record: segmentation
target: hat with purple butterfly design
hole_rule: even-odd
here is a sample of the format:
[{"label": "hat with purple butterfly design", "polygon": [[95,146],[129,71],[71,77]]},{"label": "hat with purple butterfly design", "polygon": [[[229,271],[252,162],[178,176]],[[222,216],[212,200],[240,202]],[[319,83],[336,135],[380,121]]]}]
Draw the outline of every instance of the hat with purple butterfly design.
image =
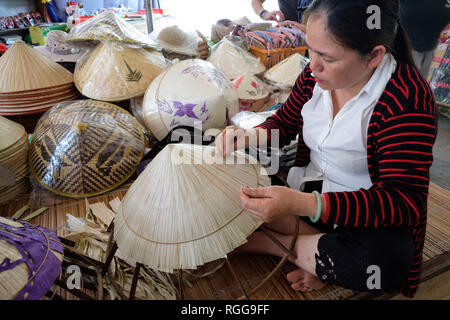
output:
[{"label": "hat with purple butterfly design", "polygon": [[238,97],[235,89],[226,76],[209,62],[199,59],[187,59],[174,65],[159,75],[151,84],[145,94],[143,104],[143,115],[146,127],[158,140],[162,140],[172,129],[181,126],[200,127],[203,131],[210,128],[224,128],[231,117],[239,111]]}]

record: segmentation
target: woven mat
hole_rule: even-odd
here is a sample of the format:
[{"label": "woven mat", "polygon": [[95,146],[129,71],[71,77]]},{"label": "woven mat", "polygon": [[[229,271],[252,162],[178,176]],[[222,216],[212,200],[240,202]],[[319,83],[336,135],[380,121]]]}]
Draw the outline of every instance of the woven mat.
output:
[{"label": "woven mat", "polygon": [[[424,246],[423,257],[424,263],[430,262],[449,252],[450,230],[450,192],[432,183],[431,182],[428,201],[428,215],[427,234]],[[282,267],[281,271],[250,297],[254,299],[287,300],[334,300],[349,299],[356,296],[356,292],[336,286],[330,285],[322,289],[307,293],[296,292],[290,288],[285,275],[296,267],[289,262]],[[220,269],[210,275],[199,278],[188,276],[189,283],[184,286],[185,299],[236,299],[242,296],[242,289],[225,263]],[[277,265],[279,258],[264,255],[250,254],[237,254],[229,257],[232,266],[236,276],[240,281],[245,290],[249,291],[261,282]],[[65,229],[66,225],[66,212],[78,217],[85,217],[86,207],[84,199],[67,199],[51,205],[45,205],[50,208],[44,213],[29,222],[55,230],[60,237],[68,233]],[[30,203],[39,208],[39,199],[35,199],[31,202],[29,195],[25,195],[0,207],[0,216],[12,216],[17,210]],[[107,203],[116,197],[122,199],[130,184],[126,184],[105,195],[89,198],[89,204],[101,201]],[[194,273],[198,275],[203,275],[221,266],[222,261],[218,260],[205,265]],[[32,208],[22,216],[24,217],[36,208]]]}]

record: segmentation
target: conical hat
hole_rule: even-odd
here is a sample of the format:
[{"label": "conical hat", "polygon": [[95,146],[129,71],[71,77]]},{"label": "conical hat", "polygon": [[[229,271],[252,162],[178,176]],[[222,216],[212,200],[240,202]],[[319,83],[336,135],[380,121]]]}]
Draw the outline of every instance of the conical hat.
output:
[{"label": "conical hat", "polygon": [[266,98],[269,94],[269,91],[264,83],[260,79],[255,76],[251,74],[244,74],[236,78],[233,82],[234,87],[236,88],[239,99],[248,100],[257,100]]},{"label": "conical hat", "polygon": [[247,17],[248,16],[244,16],[240,18],[232,21],[234,23],[237,25],[245,26],[252,23]]},{"label": "conical hat", "polygon": [[270,185],[270,179],[262,166],[243,152],[236,152],[226,159],[215,155],[215,147],[184,144],[169,144],[157,155],[131,186],[123,200],[121,209],[115,218],[114,238],[121,252],[130,260],[148,265],[153,269],[170,272],[174,269],[193,269],[205,263],[221,258],[245,242],[247,237],[263,222],[242,210],[240,195],[240,186],[258,187]]},{"label": "conical hat", "polygon": [[157,49],[157,46],[155,42],[132,25],[119,16],[111,10],[108,10],[75,26],[69,33],[67,40],[68,42],[83,40],[96,40],[120,42],[133,44],[137,44],[151,48]]},{"label": "conical hat", "polygon": [[55,231],[35,226],[24,221],[17,222],[7,218],[0,217],[0,261],[2,262],[0,268],[0,300],[12,299],[17,300],[39,300],[45,295],[58,277],[61,270],[61,263],[63,259],[63,245],[60,243]]},{"label": "conical hat", "polygon": [[225,128],[227,121],[227,112],[229,117],[239,112],[239,107],[237,94],[227,77],[210,63],[200,59],[187,59],[172,66],[154,80],[145,93],[143,104],[143,115],[146,126],[157,139],[161,140],[174,128],[180,126],[189,126],[194,127],[195,122],[202,122],[202,131],[211,128]]},{"label": "conical hat", "polygon": [[70,84],[73,80],[73,75],[66,69],[30,47],[22,41],[17,41],[0,59],[0,94],[20,92],[49,88]]},{"label": "conical hat", "polygon": [[211,55],[207,60],[209,61],[220,70],[225,73],[230,80],[232,80],[238,77],[244,73],[258,74],[266,70],[265,66],[261,63],[259,59],[255,57],[250,53],[244,50],[227,39],[225,38],[213,48]]},{"label": "conical hat", "polygon": [[298,77],[303,70],[307,63],[304,57],[297,53],[294,53],[274,66],[272,68],[265,72],[264,77],[269,80],[281,85],[293,87]]},{"label": "conical hat", "polygon": [[10,147],[19,141],[22,136],[26,133],[23,126],[4,117],[0,116],[0,152]]},{"label": "conical hat", "polygon": [[77,62],[74,75],[75,79],[75,85],[81,93],[89,98],[106,101],[119,101],[142,95],[155,77],[167,66],[163,55],[159,52],[154,50],[150,51],[140,48],[129,48],[111,44],[99,43],[92,52],[89,53]]},{"label": "conical hat", "polygon": [[196,56],[199,54],[198,47],[198,42],[202,39],[194,32],[188,32],[184,31],[177,26],[168,26],[160,31],[157,37],[157,42],[159,46],[163,49],[173,52],[191,56]]},{"label": "conical hat", "polygon": [[129,178],[142,158],[144,149],[144,142],[143,127],[128,112],[110,103],[91,100],[81,100],[58,105],[51,109],[40,119],[31,142],[29,161],[31,171],[36,180],[43,186],[49,190],[62,195],[73,197],[84,197],[104,193],[118,186]]}]

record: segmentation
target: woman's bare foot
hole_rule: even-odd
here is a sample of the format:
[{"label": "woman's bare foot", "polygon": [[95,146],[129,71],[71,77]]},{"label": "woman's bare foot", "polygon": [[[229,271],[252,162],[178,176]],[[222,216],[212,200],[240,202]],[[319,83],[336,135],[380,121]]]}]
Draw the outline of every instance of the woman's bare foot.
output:
[{"label": "woman's bare foot", "polygon": [[302,291],[302,292],[325,288],[326,284],[322,282],[319,278],[308,272],[300,268],[299,268],[287,274],[287,279],[291,284],[291,289]]}]

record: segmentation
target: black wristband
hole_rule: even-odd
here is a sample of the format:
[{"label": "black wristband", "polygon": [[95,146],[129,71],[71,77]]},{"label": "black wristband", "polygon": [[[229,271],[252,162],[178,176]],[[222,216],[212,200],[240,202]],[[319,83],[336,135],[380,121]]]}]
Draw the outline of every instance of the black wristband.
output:
[{"label": "black wristband", "polygon": [[264,14],[268,13],[268,11],[264,9],[260,12],[260,15],[259,13],[260,18],[264,20]]}]

